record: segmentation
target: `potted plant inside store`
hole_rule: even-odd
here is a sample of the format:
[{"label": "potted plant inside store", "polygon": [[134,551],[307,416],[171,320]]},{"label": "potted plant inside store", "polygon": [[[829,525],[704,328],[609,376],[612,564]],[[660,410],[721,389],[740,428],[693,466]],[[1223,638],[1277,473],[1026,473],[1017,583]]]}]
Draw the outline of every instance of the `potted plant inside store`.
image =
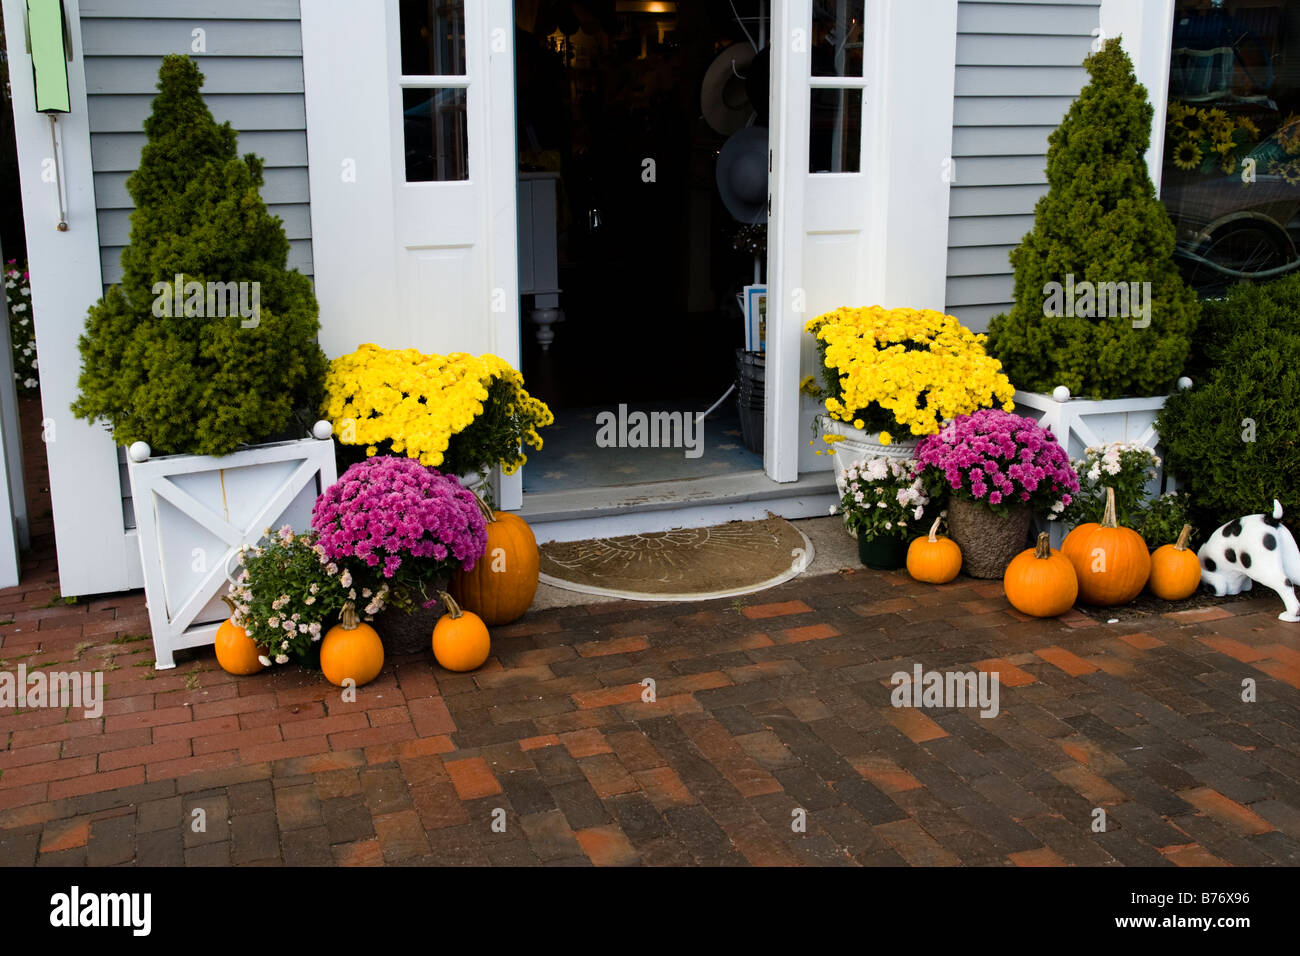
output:
[{"label": "potted plant inside store", "polygon": [[122,253],[122,277],[91,309],[79,344],[82,361],[76,416],[107,425],[119,445],[130,446],[128,466],[157,666],[171,668],[175,649],[210,644],[223,618],[227,565],[243,545],[257,542],[268,527],[305,528],[315,496],[336,477],[327,424],[311,425],[322,392],[325,358],[316,342],[318,310],[309,279],[287,265],[289,246],[280,220],[270,214],[258,191],[263,182],[262,161],[251,155],[239,158],[232,126],[215,122],[201,95],[202,73],[189,57],[168,55],[163,62],[139,166],[125,184],[134,203],[129,244]]},{"label": "potted plant inside store", "polygon": [[808,321],[805,329],[815,336],[821,362],[822,386],[805,379],[805,389],[823,401],[826,412],[817,422],[823,440],[833,448],[838,472],[863,458],[880,456],[906,458],[913,454],[918,437],[937,432],[945,419],[995,405],[1010,410],[1014,388],[1000,369],[999,363],[984,353],[983,336],[971,332],[954,317],[930,310],[871,308],[841,308]]}]

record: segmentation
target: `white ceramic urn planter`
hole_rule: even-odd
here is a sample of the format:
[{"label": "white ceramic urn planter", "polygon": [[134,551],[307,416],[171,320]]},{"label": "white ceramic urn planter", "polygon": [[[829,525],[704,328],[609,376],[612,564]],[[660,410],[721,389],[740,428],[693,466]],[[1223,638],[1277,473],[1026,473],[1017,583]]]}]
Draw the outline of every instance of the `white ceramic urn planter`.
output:
[{"label": "white ceramic urn planter", "polygon": [[918,441],[915,437],[904,440],[896,440],[888,445],[882,445],[874,440],[879,435],[878,431],[868,432],[822,414],[817,421],[822,433],[843,436],[843,440],[832,444],[837,484],[840,475],[849,465],[867,458],[878,457],[905,459],[914,457]]},{"label": "white ceramic urn planter", "polygon": [[[1017,390],[1014,397],[1017,414],[1032,418],[1051,430],[1073,461],[1082,458],[1087,448],[1115,442],[1135,442],[1154,451],[1160,441],[1155,426],[1156,419],[1167,400],[1165,396],[1096,400],[1073,398],[1063,385],[1050,394]],[[1149,482],[1146,490],[1149,495],[1157,495],[1177,489],[1175,482],[1162,465],[1155,479]],[[1059,548],[1068,530],[1058,521],[1040,522],[1041,528],[1050,532],[1052,547]],[[1191,379],[1182,378],[1178,384],[1181,389],[1191,388]]]},{"label": "white ceramic urn planter", "polygon": [[313,438],[250,447],[222,457],[181,455],[152,458],[146,444],[138,442],[129,449],[128,463],[157,669],[173,668],[176,650],[212,644],[218,625],[230,615],[221,599],[228,587],[227,571],[243,544],[255,545],[269,529],[276,530],[286,524],[301,532],[309,527],[311,511],[318,495],[336,480],[335,452],[328,428],[318,423]]}]

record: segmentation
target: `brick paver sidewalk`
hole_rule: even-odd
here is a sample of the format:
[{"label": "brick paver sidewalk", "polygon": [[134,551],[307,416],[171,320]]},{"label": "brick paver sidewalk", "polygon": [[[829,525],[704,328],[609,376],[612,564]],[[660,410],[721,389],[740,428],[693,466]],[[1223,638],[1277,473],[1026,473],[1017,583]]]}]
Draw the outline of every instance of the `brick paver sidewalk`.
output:
[{"label": "brick paver sidewalk", "polygon": [[[1108,626],[1076,612],[1059,621],[1030,621],[1010,610],[997,584],[962,579],[941,588],[918,585],[903,574],[866,572],[806,578],[746,599],[683,605],[606,604],[534,613],[493,635],[494,657],[474,675],[449,675],[424,654],[394,660],[349,704],[322,679],[291,666],[248,678],[231,678],[206,650],[172,671],[155,673],[139,594],[46,607],[55,591],[46,517],[21,588],[0,593],[0,668],[104,669],[107,700],[98,720],[59,710],[0,711],[0,863],[9,864],[761,864],[1300,864],[1300,627],[1277,622],[1273,596]],[[989,670],[1001,674],[1000,714],[983,720],[974,709],[895,709],[889,675],[919,663],[927,670]],[[1257,701],[1242,702],[1244,679],[1257,683]],[[642,701],[644,678],[655,681],[656,702]],[[1106,831],[1093,832],[1100,808]]]}]

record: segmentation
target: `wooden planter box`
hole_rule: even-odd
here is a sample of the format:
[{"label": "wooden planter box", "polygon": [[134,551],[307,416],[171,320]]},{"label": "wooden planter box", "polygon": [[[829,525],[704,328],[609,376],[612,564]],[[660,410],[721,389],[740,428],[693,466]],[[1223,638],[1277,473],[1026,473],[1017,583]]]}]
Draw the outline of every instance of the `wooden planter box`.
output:
[{"label": "wooden planter box", "polygon": [[[1155,428],[1156,417],[1165,404],[1168,396],[1098,400],[1069,398],[1063,402],[1048,394],[1018,390],[1015,394],[1016,413],[1037,420],[1043,427],[1049,427],[1073,460],[1082,458],[1087,447],[1120,441],[1136,442],[1155,451],[1160,440]],[[1175,483],[1162,465],[1155,480],[1148,482],[1147,494],[1156,495],[1175,490]],[[1052,547],[1059,548],[1067,530],[1059,521],[1039,521],[1040,529],[1050,531]]]},{"label": "wooden planter box", "polygon": [[227,572],[243,544],[255,545],[267,531],[288,524],[298,531],[307,530],[316,497],[337,479],[333,442],[311,438],[248,448],[223,457],[179,455],[128,462],[157,669],[173,668],[175,650],[212,644],[218,625],[230,615],[221,599],[228,587]]}]

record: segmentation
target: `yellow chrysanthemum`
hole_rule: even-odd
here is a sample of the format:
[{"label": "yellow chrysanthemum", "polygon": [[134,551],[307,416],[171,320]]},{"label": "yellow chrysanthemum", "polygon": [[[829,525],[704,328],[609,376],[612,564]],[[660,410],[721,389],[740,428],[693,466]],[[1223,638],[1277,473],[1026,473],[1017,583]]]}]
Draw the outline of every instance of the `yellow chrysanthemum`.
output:
[{"label": "yellow chrysanthemum", "polygon": [[886,431],[882,431],[879,436],[878,443],[883,446],[889,446],[892,442],[892,436]]}]

